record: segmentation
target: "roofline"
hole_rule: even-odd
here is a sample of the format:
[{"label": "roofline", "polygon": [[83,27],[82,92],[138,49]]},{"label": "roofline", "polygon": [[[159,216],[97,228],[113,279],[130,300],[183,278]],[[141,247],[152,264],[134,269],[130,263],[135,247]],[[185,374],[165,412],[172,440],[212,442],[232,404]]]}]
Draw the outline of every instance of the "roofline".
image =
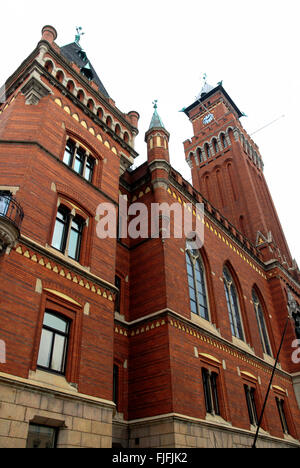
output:
[{"label": "roofline", "polygon": [[202,97],[198,99],[192,104],[186,108],[185,107],[184,112],[189,118],[189,112],[200,103],[204,102],[205,100],[213,95],[217,92],[220,91],[229,102],[237,114],[239,119],[240,118],[244,115],[239,109],[231,98],[225,90],[222,85],[219,85],[207,93]]}]

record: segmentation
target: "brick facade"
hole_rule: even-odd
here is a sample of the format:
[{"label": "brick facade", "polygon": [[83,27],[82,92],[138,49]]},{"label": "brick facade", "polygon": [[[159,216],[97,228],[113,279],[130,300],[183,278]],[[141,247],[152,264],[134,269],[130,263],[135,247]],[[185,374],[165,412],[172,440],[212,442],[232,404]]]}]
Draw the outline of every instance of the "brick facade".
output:
[{"label": "brick facade", "polygon": [[[193,186],[171,167],[168,146],[169,133],[159,122],[145,134],[149,160],[134,171],[128,170],[137,155],[134,148],[139,116],[136,112],[122,113],[96,83],[83,76],[78,65],[67,60],[55,42],[57,32],[48,25],[37,47],[7,82],[5,100],[0,108],[0,190],[9,190],[21,205],[25,215],[18,242],[0,257],[0,339],[6,344],[6,359],[0,366],[0,447],[26,447],[29,424],[59,428],[57,447],[250,447],[256,430],[250,423],[244,389],[245,384],[255,389],[257,412],[261,410],[286,320],[288,290],[299,303],[299,270],[291,256],[262,172],[263,164],[257,148],[240,124],[239,111],[221,85],[185,110],[193,124],[194,137],[184,143],[185,156],[192,167]],[[187,271],[186,237],[163,239],[160,223],[155,238],[99,238],[97,227],[100,220],[99,204],[107,203],[118,212],[120,195],[130,208],[136,201],[146,206],[150,232],[150,214],[152,203],[177,204],[204,228],[204,245],[200,251],[203,266],[209,321],[191,312]],[[290,319],[257,444],[262,447],[300,447],[299,364],[292,361],[292,343],[297,338],[294,323]],[[70,324],[65,371],[59,375],[37,366],[44,318],[46,310],[65,318]],[[58,211],[62,207],[84,221],[79,256],[76,260],[52,246]],[[223,275],[224,266],[228,268],[236,288],[244,336],[243,340],[233,336],[228,314]],[[69,139],[94,161],[92,179],[88,180],[65,162],[65,148]],[[218,414],[207,411],[202,374],[203,367],[217,376]],[[268,356],[263,348],[252,295],[255,290],[262,308],[272,356]],[[288,432],[284,435],[275,398],[283,400]],[[205,125],[202,118],[210,109],[215,120]],[[196,203],[204,203],[204,218],[195,209]],[[211,151],[201,162],[199,150],[207,151],[207,140]],[[121,222],[128,228],[133,217]]]}]

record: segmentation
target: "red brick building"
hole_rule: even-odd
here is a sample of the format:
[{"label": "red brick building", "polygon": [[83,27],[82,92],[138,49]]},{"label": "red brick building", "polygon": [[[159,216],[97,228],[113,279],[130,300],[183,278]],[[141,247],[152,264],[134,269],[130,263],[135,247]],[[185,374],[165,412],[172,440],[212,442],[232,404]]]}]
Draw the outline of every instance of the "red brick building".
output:
[{"label": "red brick building", "polygon": [[[193,124],[194,137],[184,142],[184,151],[192,172],[193,184],[189,184],[171,165],[168,146],[169,136],[155,108],[151,124],[145,136],[149,160],[135,170],[130,169],[136,156],[134,141],[138,131],[139,114],[134,111],[125,114],[116,107],[80,44],[78,35],[74,43],[60,48],[55,42],[57,34],[53,27],[45,26],[37,47],[6,82],[0,110],[0,407],[0,447],[251,447],[278,350],[286,326],[283,345],[259,433],[258,447],[300,447],[300,369],[299,365],[300,277],[298,266],[291,256],[263,174],[263,164],[259,149],[240,124],[241,112],[221,84],[214,88],[205,85],[199,98],[184,111]],[[204,246],[191,250],[188,238],[162,235],[166,217],[172,227],[175,216],[172,211],[161,215],[155,235],[141,236],[121,235],[135,219],[137,201],[149,210],[142,220],[150,226],[151,205],[165,203],[179,206],[204,228]],[[121,204],[127,205],[129,217],[120,216],[118,236],[102,238],[99,226],[104,214],[103,206],[118,214]],[[195,209],[200,202],[205,206],[203,215]]]}]

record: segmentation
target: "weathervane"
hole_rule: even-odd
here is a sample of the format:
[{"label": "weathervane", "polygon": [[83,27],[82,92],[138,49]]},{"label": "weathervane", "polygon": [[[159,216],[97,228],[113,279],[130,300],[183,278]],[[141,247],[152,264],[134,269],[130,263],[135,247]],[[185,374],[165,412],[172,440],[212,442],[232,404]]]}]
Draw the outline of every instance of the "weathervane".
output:
[{"label": "weathervane", "polygon": [[155,110],[157,109],[157,104],[158,100],[154,100],[153,103],[152,103]]},{"label": "weathervane", "polygon": [[85,34],[84,32],[80,32],[82,31],[82,27],[77,27],[76,29],[77,33],[75,37],[75,42],[79,45],[80,40],[81,36]]}]

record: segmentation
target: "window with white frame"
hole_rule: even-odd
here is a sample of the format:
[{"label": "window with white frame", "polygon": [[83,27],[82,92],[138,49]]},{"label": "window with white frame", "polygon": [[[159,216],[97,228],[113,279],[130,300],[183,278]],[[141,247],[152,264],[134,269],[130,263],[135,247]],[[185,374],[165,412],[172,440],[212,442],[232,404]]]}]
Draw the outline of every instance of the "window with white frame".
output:
[{"label": "window with white frame", "polygon": [[204,319],[209,320],[208,302],[206,289],[205,274],[204,266],[199,251],[194,249],[190,249],[187,243],[186,256],[186,260],[188,281],[190,302],[191,312],[198,315]]},{"label": "window with white frame", "polygon": [[236,286],[229,271],[226,266],[223,270],[223,276],[225,292],[230,323],[232,335],[240,340],[244,340],[244,335],[241,317],[239,300]]},{"label": "window with white frame", "polygon": [[64,154],[63,161],[66,165],[70,167],[78,174],[85,178],[87,181],[92,182],[95,163],[95,160],[90,154],[87,150],[71,139],[69,138],[67,142]]},{"label": "window with white frame", "polygon": [[252,293],[252,298],[254,306],[257,321],[262,345],[264,353],[272,357],[272,353],[267,329],[265,320],[262,306],[259,300],[255,290],[253,288]]},{"label": "window with white frame", "polygon": [[64,205],[60,205],[57,211],[57,214],[54,229],[52,240],[52,247],[58,250],[67,256],[79,262],[81,249],[83,230],[86,222],[83,218],[72,211]]}]

